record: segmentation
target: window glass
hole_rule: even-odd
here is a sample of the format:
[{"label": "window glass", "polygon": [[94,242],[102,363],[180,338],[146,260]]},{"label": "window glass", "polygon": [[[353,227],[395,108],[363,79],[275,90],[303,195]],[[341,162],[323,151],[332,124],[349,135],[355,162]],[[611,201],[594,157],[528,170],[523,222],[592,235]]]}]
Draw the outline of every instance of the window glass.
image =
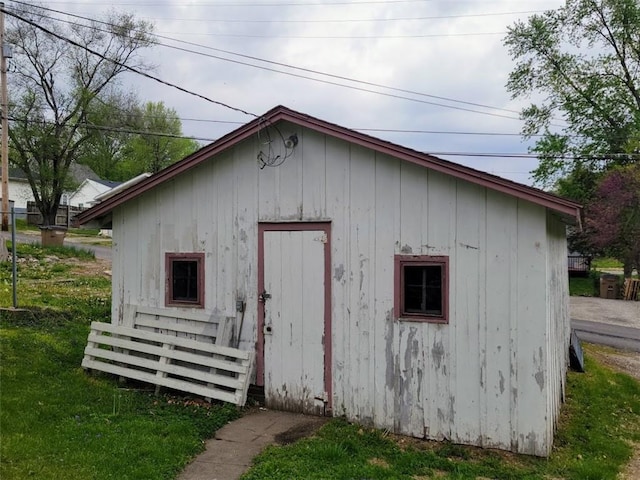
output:
[{"label": "window glass", "polygon": [[442,256],[414,255],[395,255],[395,306],[396,318],[407,320],[443,323],[448,323],[448,257]]},{"label": "window glass", "polygon": [[194,260],[173,260],[172,265],[172,300],[176,301],[193,302],[197,302],[198,298],[198,262]]},{"label": "window glass", "polygon": [[404,310],[408,313],[421,313],[427,315],[442,315],[442,267],[439,265],[423,265],[419,266],[404,266]]},{"label": "window glass", "polygon": [[165,304],[168,306],[181,306],[181,305],[204,308],[204,253],[166,253],[165,257],[166,261],[166,289]]}]

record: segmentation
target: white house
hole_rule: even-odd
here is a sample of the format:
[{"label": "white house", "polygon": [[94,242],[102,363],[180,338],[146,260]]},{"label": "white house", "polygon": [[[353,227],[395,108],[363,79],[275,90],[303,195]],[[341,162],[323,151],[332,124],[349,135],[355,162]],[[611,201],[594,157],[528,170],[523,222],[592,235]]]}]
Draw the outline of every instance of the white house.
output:
[{"label": "white house", "polygon": [[35,200],[30,186],[23,172],[18,169],[10,168],[9,171],[8,185],[9,199],[14,202],[15,212],[21,216],[26,215],[27,206],[27,202]]},{"label": "white house", "polygon": [[[61,199],[61,205],[69,205],[77,207],[86,207],[90,206],[97,195],[105,193],[120,184],[119,182],[113,182],[99,179],[97,175],[87,166],[74,163],[70,168],[70,175],[72,180],[80,186],[73,191],[64,192]],[[20,168],[10,168],[8,181],[9,199],[14,202],[14,208],[19,217],[25,217],[27,210],[27,203],[35,201],[34,195],[25,173]]]},{"label": "white house", "polygon": [[85,178],[74,192],[64,195],[63,204],[67,204],[73,206],[83,208],[87,208],[92,205],[97,197],[108,192],[119,185],[121,184],[119,182],[97,179],[93,179]]},{"label": "white house", "polygon": [[564,393],[569,341],[568,284],[565,225],[577,222],[580,205],[566,199],[394,144],[279,106],[177,163],[115,195],[79,215],[80,223],[96,221],[113,226],[113,324],[132,325],[132,305],[234,317],[241,348],[257,352],[256,384],[264,387],[267,407],[338,416],[402,434],[548,456]]}]

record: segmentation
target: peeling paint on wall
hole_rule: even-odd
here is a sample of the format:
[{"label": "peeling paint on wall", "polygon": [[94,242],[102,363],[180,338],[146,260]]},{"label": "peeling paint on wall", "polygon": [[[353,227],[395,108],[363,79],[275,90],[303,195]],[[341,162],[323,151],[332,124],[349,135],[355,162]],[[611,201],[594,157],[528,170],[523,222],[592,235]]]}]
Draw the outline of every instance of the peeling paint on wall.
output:
[{"label": "peeling paint on wall", "polygon": [[431,350],[431,356],[436,366],[436,370],[440,369],[445,353],[443,345],[441,341],[434,341],[434,344]]},{"label": "peeling paint on wall", "polygon": [[385,337],[385,356],[387,360],[386,365],[385,385],[388,390],[393,391],[395,387],[395,374],[396,366],[394,360],[395,359],[393,350],[394,332],[394,323],[393,310],[388,311],[386,316]]},{"label": "peeling paint on wall", "polygon": [[401,253],[404,254],[409,254],[413,253],[412,251],[412,247],[408,245],[405,245],[401,247]]},{"label": "peeling paint on wall", "polygon": [[335,268],[334,271],[334,279],[339,282],[342,281],[345,271],[344,265],[342,264],[341,264]]}]

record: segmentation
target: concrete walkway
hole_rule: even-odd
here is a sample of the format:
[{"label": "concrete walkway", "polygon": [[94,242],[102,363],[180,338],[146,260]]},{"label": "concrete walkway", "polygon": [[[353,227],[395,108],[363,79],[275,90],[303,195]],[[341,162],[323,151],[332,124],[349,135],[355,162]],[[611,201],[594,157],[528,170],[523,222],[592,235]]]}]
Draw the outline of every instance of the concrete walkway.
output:
[{"label": "concrete walkway", "polygon": [[228,424],[216,432],[215,437],[207,441],[205,451],[196,458],[179,476],[177,480],[234,480],[239,478],[250,466],[254,457],[270,444],[288,444],[314,433],[328,419],[285,412],[273,411],[260,408],[243,416],[239,419]]}]

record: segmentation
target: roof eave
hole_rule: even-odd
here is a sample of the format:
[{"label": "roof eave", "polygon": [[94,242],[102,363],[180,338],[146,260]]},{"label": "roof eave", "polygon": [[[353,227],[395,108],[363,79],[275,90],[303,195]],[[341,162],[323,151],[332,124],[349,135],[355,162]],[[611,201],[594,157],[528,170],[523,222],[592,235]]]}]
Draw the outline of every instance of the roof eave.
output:
[{"label": "roof eave", "polygon": [[328,122],[279,106],[272,109],[261,117],[257,118],[233,131],[208,146],[204,147],[191,155],[80,214],[76,217],[81,224],[107,214],[119,205],[161,184],[168,179],[187,171],[203,162],[251,136],[260,130],[265,123],[275,123],[279,121],[288,121],[349,142],[446,174],[543,206],[573,219],[579,224],[581,205],[577,203],[540,190],[444,160],[434,156],[413,150]]}]

